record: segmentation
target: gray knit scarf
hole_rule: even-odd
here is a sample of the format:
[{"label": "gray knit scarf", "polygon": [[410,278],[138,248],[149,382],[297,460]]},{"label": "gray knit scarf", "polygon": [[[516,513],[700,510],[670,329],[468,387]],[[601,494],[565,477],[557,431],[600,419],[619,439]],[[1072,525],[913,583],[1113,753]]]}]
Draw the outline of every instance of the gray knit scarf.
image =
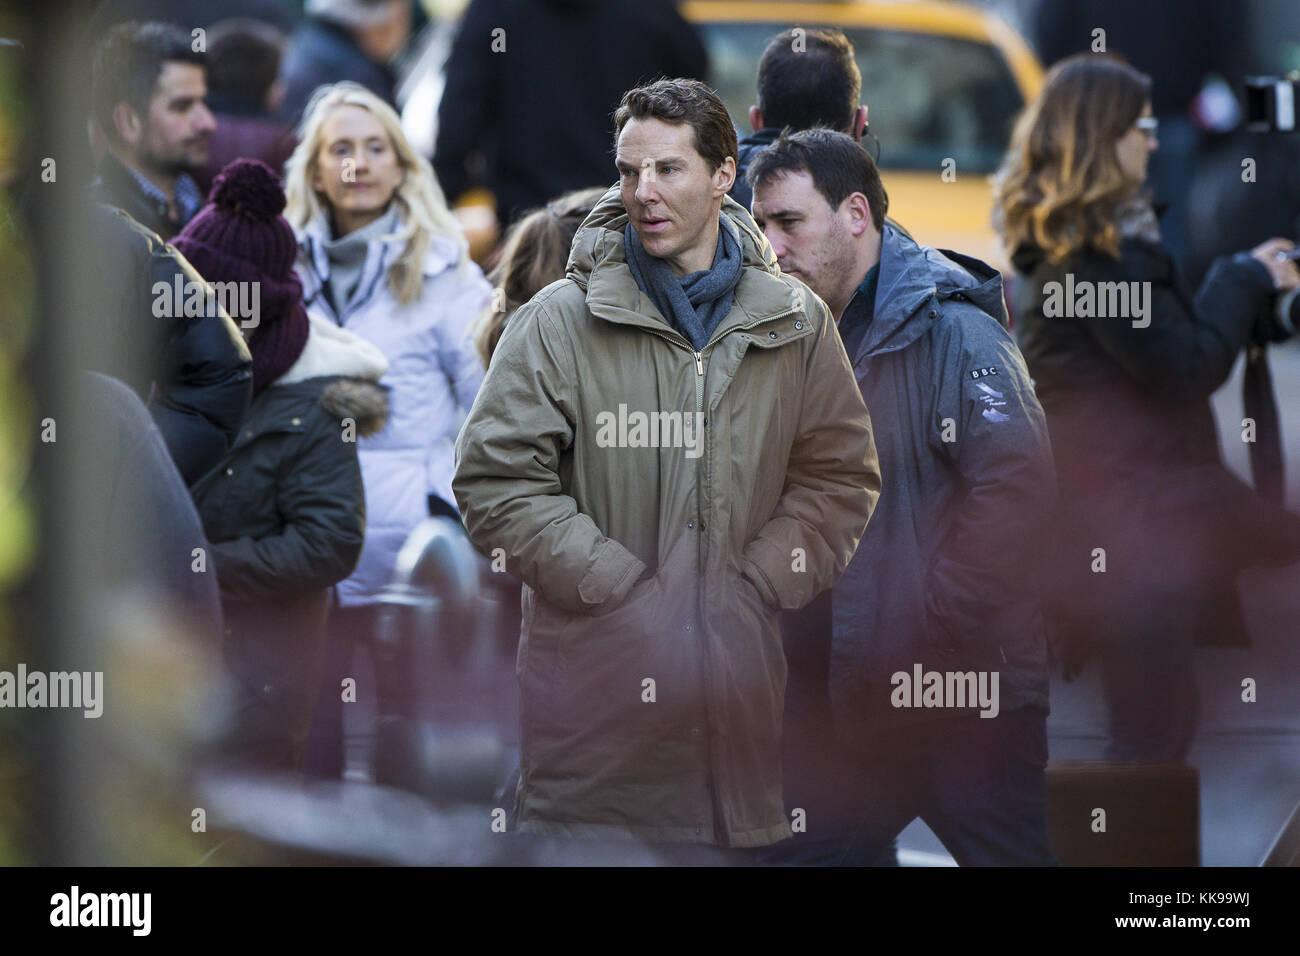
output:
[{"label": "gray knit scarf", "polygon": [[726,217],[720,216],[719,240],[712,267],[679,277],[674,275],[666,260],[652,256],[645,250],[630,221],[625,228],[626,259],[636,284],[670,322],[692,342],[696,351],[701,351],[720,322],[731,310],[735,289],[742,275],[742,251],[733,227]]}]

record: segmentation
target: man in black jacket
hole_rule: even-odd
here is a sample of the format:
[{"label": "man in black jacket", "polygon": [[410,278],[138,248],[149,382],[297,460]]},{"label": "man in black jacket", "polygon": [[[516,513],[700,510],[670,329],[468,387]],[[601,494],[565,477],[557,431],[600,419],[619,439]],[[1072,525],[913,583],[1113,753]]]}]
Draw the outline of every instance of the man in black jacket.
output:
[{"label": "man in black jacket", "polygon": [[752,202],[752,191],[746,179],[747,170],[755,155],[774,141],[784,127],[797,131],[823,126],[844,132],[860,142],[867,129],[867,107],[860,104],[861,78],[851,41],[839,30],[830,28],[803,29],[791,28],[773,37],[768,43],[760,60],[757,85],[758,104],[750,107],[749,119],[753,132],[739,141],[737,177],[730,196],[748,209]]},{"label": "man in black jacket", "polygon": [[234,321],[220,308],[205,316],[186,316],[170,302],[159,302],[153,291],[160,283],[173,291],[179,278],[183,289],[204,286],[204,281],[178,251],[119,209],[88,202],[87,221],[97,254],[88,278],[101,293],[105,312],[84,324],[83,354],[90,368],[124,380],[150,404],[150,411],[186,484],[192,484],[227,453],[252,401],[252,367],[250,354]]},{"label": "man in black jacket", "polygon": [[695,30],[667,0],[612,4],[595,0],[537,0],[528,4],[501,0],[472,0],[465,14],[446,67],[446,86],[439,108],[435,171],[449,201],[471,187],[470,159],[478,153],[488,162],[484,185],[496,194],[498,216],[504,226],[525,210],[538,207],[566,191],[610,182],[609,144],[614,138],[612,116],[625,91],[661,77],[704,79],[708,56]]},{"label": "man in black jacket", "polygon": [[119,207],[165,239],[170,239],[203,206],[202,196],[192,176],[207,161],[208,141],[216,123],[206,104],[205,53],[196,50],[190,36],[172,24],[128,22],[112,28],[95,52],[93,67],[94,120],[108,143],[92,191],[97,200]]}]

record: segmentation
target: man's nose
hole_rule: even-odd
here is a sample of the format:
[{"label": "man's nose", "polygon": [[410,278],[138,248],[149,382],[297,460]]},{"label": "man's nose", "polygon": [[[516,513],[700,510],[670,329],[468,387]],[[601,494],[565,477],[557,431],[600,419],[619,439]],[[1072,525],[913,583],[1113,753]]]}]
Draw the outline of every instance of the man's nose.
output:
[{"label": "man's nose", "polygon": [[197,131],[201,133],[210,133],[216,130],[216,122],[213,114],[206,104],[200,103],[198,107],[197,126]]},{"label": "man's nose", "polygon": [[779,233],[775,230],[771,229],[767,229],[764,233],[772,247],[774,253],[779,260],[783,259],[786,251],[782,240]]},{"label": "man's nose", "polygon": [[657,187],[654,178],[654,173],[647,175],[642,175],[639,179],[635,194],[636,201],[646,204],[657,201]]}]

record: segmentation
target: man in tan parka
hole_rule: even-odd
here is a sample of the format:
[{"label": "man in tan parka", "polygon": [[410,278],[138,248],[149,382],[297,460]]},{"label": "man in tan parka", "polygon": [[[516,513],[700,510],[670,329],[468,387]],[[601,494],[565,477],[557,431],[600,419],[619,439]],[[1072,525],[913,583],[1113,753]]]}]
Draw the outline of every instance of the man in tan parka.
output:
[{"label": "man in tan parka", "polygon": [[698,80],[663,80],[628,92],[616,114],[619,181],[600,201],[575,236],[565,278],[546,287],[512,316],[459,440],[454,488],[469,534],[481,552],[500,556],[525,585],[517,669],[521,694],[521,750],[516,812],[521,832],[737,847],[771,845],[792,833],[782,800],[780,736],[786,670],[778,624],[778,610],[800,608],[835,582],[850,560],[878,497],[880,478],[868,414],[828,309],[805,285],[780,273],[770,247],[748,213],[726,195],[735,177],[736,137],[722,102]]}]

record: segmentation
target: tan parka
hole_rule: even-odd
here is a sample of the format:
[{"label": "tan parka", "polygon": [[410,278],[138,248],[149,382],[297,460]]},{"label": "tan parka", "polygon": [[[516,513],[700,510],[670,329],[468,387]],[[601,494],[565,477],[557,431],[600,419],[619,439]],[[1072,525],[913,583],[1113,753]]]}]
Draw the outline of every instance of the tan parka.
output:
[{"label": "tan parka", "polygon": [[732,308],[699,354],[636,286],[626,262],[623,229],[628,219],[615,186],[603,197],[575,236],[565,279],[550,284],[511,317],[458,443],[454,490],[470,536],[481,552],[500,557],[525,584],[517,667],[521,696],[521,775],[515,803],[521,832],[753,847],[780,841],[792,833],[782,801],[780,738],[786,670],[778,624],[778,609],[798,609],[834,583],[849,563],[879,494],[880,478],[868,414],[828,309],[804,284],[780,274],[770,247],[747,212],[728,197],[721,212],[738,228],[745,262]]}]

